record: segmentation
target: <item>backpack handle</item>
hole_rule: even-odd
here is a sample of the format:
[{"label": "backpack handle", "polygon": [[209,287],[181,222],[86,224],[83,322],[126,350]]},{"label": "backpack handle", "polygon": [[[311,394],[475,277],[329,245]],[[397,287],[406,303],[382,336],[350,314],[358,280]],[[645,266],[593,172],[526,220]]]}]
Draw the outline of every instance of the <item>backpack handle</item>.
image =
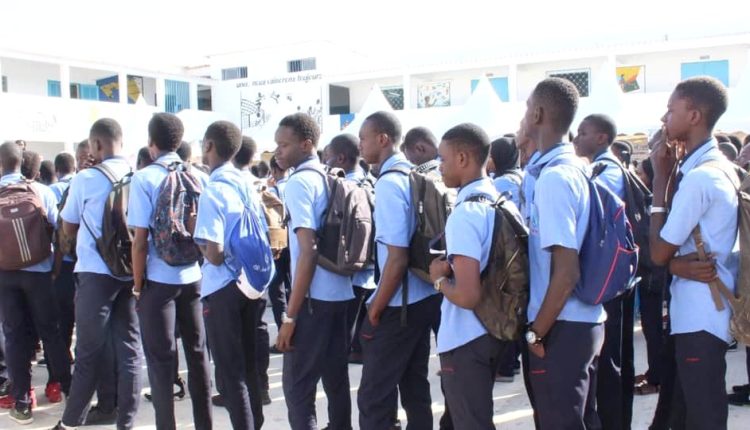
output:
[{"label": "backpack handle", "polygon": [[[725,307],[721,297],[724,296],[729,304],[733,312],[734,310],[737,299],[721,279],[717,277],[717,279],[708,283],[714,304],[717,311],[723,311]],[[698,255],[701,261],[708,261],[707,254],[705,248],[705,244],[702,237],[700,226],[698,224],[692,232],[693,241],[694,240]]]}]

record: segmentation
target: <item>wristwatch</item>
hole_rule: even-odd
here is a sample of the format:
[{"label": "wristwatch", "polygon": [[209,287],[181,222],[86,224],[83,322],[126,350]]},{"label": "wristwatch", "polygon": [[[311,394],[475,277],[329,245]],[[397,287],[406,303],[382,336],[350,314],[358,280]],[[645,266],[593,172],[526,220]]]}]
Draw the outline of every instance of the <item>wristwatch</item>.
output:
[{"label": "wristwatch", "polygon": [[296,322],[296,318],[291,317],[285,312],[283,312],[281,316],[282,325],[283,324],[288,324],[286,323],[293,324]]},{"label": "wristwatch", "polygon": [[441,292],[442,288],[442,282],[448,279],[446,276],[442,276],[436,280],[433,285],[435,290],[439,292]]},{"label": "wristwatch", "polygon": [[526,331],[525,336],[525,338],[528,344],[531,345],[537,345],[542,343],[542,337],[538,336],[536,332],[532,329],[530,328]]}]

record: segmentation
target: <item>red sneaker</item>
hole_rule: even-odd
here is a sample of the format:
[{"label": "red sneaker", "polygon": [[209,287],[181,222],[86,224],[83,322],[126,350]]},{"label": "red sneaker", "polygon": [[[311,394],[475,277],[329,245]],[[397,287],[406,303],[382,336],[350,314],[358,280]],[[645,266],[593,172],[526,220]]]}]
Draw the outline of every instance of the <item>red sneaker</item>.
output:
[{"label": "red sneaker", "polygon": [[[10,409],[14,408],[16,403],[15,398],[10,393],[9,395],[0,399],[0,408],[5,409]],[[37,402],[35,392],[33,386],[29,392],[31,403],[31,408],[33,409],[37,407]]]},{"label": "red sneaker", "polygon": [[61,384],[56,382],[54,383],[50,383],[46,385],[45,391],[45,395],[50,403],[58,403],[62,402],[63,398],[61,388]]}]

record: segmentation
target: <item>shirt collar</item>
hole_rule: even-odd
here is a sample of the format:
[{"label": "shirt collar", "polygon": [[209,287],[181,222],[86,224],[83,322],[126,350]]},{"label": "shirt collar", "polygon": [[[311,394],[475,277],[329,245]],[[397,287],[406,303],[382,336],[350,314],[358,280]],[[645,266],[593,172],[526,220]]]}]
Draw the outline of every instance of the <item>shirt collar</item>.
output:
[{"label": "shirt collar", "polygon": [[303,168],[312,168],[321,169],[323,168],[322,164],[317,156],[310,156],[310,157],[304,160],[298,165],[296,166],[295,170],[299,170]]},{"label": "shirt collar", "polygon": [[691,170],[697,167],[704,162],[711,160],[722,160],[723,155],[718,149],[718,142],[712,137],[694,149],[684,157],[681,163],[680,170],[681,173],[686,174]]},{"label": "shirt collar", "polygon": [[8,174],[7,174],[0,177],[0,181],[6,183],[10,183],[19,182],[24,180],[24,178],[20,172],[16,172]]},{"label": "shirt collar", "polygon": [[69,182],[74,176],[75,175],[71,173],[71,174],[66,175],[59,179],[58,182]]},{"label": "shirt collar", "polygon": [[380,172],[384,172],[390,169],[397,164],[406,164],[411,168],[411,163],[407,160],[404,154],[400,152],[396,152],[383,162],[380,169]]},{"label": "shirt collar", "polygon": [[459,204],[471,196],[478,195],[484,195],[490,198],[494,202],[497,197],[497,192],[492,180],[488,177],[482,177],[467,184],[459,189],[455,204]]},{"label": "shirt collar", "polygon": [[364,179],[366,175],[364,171],[361,167],[357,166],[351,171],[346,173],[346,178],[348,179],[355,180],[359,180]]},{"label": "shirt collar", "polygon": [[562,142],[546,150],[544,153],[540,153],[539,157],[532,163],[530,162],[527,166],[527,172],[537,179],[543,168],[551,161],[559,156],[566,156],[568,155],[575,156],[575,150],[573,145],[569,143],[562,143]]},{"label": "shirt collar", "polygon": [[226,162],[226,163],[218,167],[211,172],[209,179],[212,181],[222,176],[227,172],[233,169],[236,170],[232,164],[230,163],[232,162]]},{"label": "shirt collar", "polygon": [[168,164],[172,162],[179,161],[179,162],[183,161],[181,160],[176,152],[170,152],[163,154],[156,159],[155,162],[160,162]]}]

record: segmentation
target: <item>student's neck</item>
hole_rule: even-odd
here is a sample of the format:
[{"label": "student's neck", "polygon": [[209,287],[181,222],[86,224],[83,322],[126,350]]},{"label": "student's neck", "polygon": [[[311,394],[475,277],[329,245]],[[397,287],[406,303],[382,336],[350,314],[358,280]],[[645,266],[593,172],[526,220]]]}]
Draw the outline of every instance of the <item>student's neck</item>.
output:
[{"label": "student's neck", "polygon": [[2,173],[0,173],[0,176],[5,176],[15,174],[20,174],[20,168],[13,170],[8,170],[2,169]]},{"label": "student's neck", "polygon": [[709,130],[701,130],[690,134],[685,144],[685,149],[688,154],[693,150],[699,146],[704,143],[712,137],[712,132]]},{"label": "student's neck", "polygon": [[478,180],[483,179],[487,176],[483,168],[479,170],[474,170],[469,173],[463,175],[460,181],[460,186],[461,188],[473,182]]},{"label": "student's neck", "polygon": [[227,159],[223,161],[217,161],[213,163],[209,163],[209,168],[211,172],[212,172],[228,163]]},{"label": "student's neck", "polygon": [[382,166],[383,163],[391,157],[397,153],[397,152],[393,146],[392,146],[387,149],[382,152],[381,152],[378,164]]},{"label": "student's neck", "polygon": [[555,132],[547,129],[542,129],[534,139],[537,143],[537,148],[540,152],[544,152],[556,145],[564,141],[564,133]]}]

